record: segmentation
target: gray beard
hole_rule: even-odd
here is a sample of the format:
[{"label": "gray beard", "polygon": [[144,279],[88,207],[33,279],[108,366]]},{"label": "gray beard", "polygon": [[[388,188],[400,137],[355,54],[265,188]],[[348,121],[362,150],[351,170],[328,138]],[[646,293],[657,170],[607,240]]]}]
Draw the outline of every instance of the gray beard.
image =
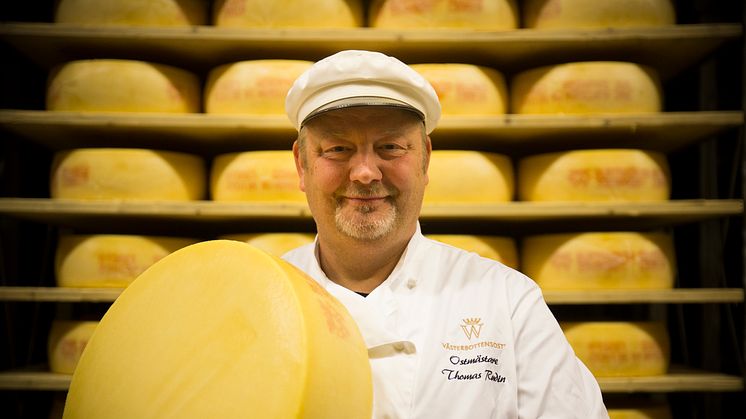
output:
[{"label": "gray beard", "polygon": [[341,207],[337,207],[335,214],[335,223],[338,230],[349,237],[359,240],[366,241],[371,241],[379,239],[385,236],[393,231],[398,217],[398,212],[396,207],[392,206],[387,210],[383,217],[373,220],[367,215],[376,209],[371,206],[362,206],[356,209],[357,215],[354,219],[346,218],[342,215]]}]

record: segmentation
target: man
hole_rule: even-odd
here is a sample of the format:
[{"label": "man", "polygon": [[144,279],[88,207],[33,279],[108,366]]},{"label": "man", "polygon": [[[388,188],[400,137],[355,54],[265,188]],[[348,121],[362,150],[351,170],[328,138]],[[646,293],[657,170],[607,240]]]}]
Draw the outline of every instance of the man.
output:
[{"label": "man", "polygon": [[373,376],[375,418],[586,418],[608,417],[595,379],[574,354],[535,283],[522,274],[499,263],[422,237],[418,222],[425,187],[431,148],[430,135],[440,116],[440,106],[434,90],[424,78],[395,58],[368,51],[343,51],[318,62],[298,78],[286,97],[286,112],[300,134],[292,147],[301,187],[305,193],[319,232],[314,243],[289,252],[283,257],[310,275],[345,305],[358,324],[368,347]]}]

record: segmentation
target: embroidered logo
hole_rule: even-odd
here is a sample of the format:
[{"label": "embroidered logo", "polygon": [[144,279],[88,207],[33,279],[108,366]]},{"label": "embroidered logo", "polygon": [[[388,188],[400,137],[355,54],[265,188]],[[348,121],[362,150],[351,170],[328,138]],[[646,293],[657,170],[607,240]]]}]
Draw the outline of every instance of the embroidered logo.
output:
[{"label": "embroidered logo", "polygon": [[481,318],[467,318],[462,320],[464,324],[460,325],[460,326],[469,341],[474,337],[479,338],[483,324],[481,322]]}]

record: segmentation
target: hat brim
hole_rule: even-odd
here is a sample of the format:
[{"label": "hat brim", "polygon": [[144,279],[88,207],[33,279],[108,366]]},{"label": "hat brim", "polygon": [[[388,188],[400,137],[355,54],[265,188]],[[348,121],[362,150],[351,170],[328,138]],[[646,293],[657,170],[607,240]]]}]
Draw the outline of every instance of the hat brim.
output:
[{"label": "hat brim", "polygon": [[400,109],[409,111],[417,115],[421,120],[425,120],[425,115],[421,111],[406,103],[395,99],[383,97],[369,96],[359,96],[346,98],[333,101],[322,106],[311,112],[301,123],[301,127],[313,119],[327,112],[337,110],[356,107],[381,106]]}]

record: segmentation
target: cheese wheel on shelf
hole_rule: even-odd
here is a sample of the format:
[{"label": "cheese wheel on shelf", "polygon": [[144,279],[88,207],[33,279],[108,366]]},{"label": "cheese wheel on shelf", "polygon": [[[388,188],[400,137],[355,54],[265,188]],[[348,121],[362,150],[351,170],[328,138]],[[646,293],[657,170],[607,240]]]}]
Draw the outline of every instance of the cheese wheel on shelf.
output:
[{"label": "cheese wheel on shelf", "polygon": [[610,289],[670,289],[673,285],[676,267],[673,239],[669,234],[660,233],[612,232],[590,232],[528,236],[523,239],[521,255],[523,272],[534,280],[544,290],[564,290],[568,289],[583,290]]},{"label": "cheese wheel on shelf", "polygon": [[84,350],[99,322],[95,321],[70,321],[54,320],[49,333],[47,349],[50,371],[54,373],[67,374],[73,373]]},{"label": "cheese wheel on shelf", "polygon": [[280,115],[285,115],[285,100],[288,91],[297,77],[312,65],[311,61],[291,60],[256,60],[238,62],[217,67],[210,72],[205,91],[205,112],[221,114]]},{"label": "cheese wheel on shelf", "polygon": [[65,418],[92,418],[245,418],[247,414],[260,418],[370,418],[372,413],[372,380],[366,345],[354,321],[343,305],[312,279],[290,264],[244,243],[224,239],[199,243],[176,251],[150,267],[120,295],[104,316],[81,358],[72,379],[65,408]]},{"label": "cheese wheel on shelf", "polygon": [[207,23],[207,3],[202,0],[59,0],[56,10],[55,22],[82,25],[100,25],[107,26],[111,25],[134,26],[161,26],[180,27],[198,25],[203,25]]},{"label": "cheese wheel on shelf", "polygon": [[233,153],[217,156],[214,161],[211,178],[211,189],[212,199],[216,201],[245,201],[290,203],[306,203],[305,194],[299,189],[299,181],[292,152],[288,150],[270,150]]},{"label": "cheese wheel on shelf", "polygon": [[477,254],[484,257],[496,260],[512,268],[518,269],[518,257],[515,242],[512,238],[505,237],[478,235],[444,234],[427,234],[428,238]]},{"label": "cheese wheel on shelf", "polygon": [[602,322],[572,322],[560,323],[565,335],[577,356],[596,377],[628,377],[664,375],[668,369],[670,352],[668,332],[663,322],[618,322],[604,321]]},{"label": "cheese wheel on shelf", "polygon": [[512,200],[514,191],[513,176],[513,167],[509,158],[500,154],[485,152],[462,150],[437,150],[432,152],[428,172],[429,182],[424,195],[424,204],[502,203]]},{"label": "cheese wheel on shelf", "polygon": [[491,68],[467,64],[416,64],[410,66],[423,76],[432,85],[438,96],[442,109],[442,115],[476,116],[499,115],[505,114],[507,109],[507,89],[503,74]]},{"label": "cheese wheel on shelf", "polygon": [[371,4],[369,12],[369,23],[371,27],[394,29],[447,28],[460,28],[472,30],[510,30],[518,27],[518,12],[514,0],[490,0],[474,1],[452,0],[374,0]]},{"label": "cheese wheel on shelf", "polygon": [[92,148],[68,150],[56,153],[53,162],[51,178],[51,197],[57,199],[108,200],[150,200],[177,201],[198,200],[204,198],[206,179],[204,163],[201,158],[184,153],[141,149],[122,149]]},{"label": "cheese wheel on shelf", "polygon": [[309,233],[256,233],[254,234],[240,234],[226,235],[222,237],[223,239],[240,241],[249,244],[275,256],[280,257],[289,251],[299,247],[313,242],[316,235]]},{"label": "cheese wheel on shelf", "polygon": [[657,152],[629,149],[609,149],[607,150],[579,150],[542,154],[524,158],[519,162],[518,179],[519,199],[527,201],[593,201],[616,202],[627,201],[631,202],[662,201],[669,199],[670,191],[670,173],[665,155]]},{"label": "cheese wheel on shelf", "polygon": [[201,99],[200,83],[195,74],[170,66],[139,61],[109,59],[75,60],[58,66],[51,71],[47,90],[46,103],[47,110],[54,111],[105,112],[183,113],[199,112]]},{"label": "cheese wheel on shelf", "polygon": [[55,269],[57,285],[61,287],[106,287],[123,288],[127,286],[139,275],[151,265],[174,251],[196,242],[196,240],[172,237],[152,237],[132,235],[77,235],[65,234],[60,236],[56,252]]},{"label": "cheese wheel on shelf", "polygon": [[363,8],[361,0],[289,0],[283,1],[251,0],[215,0],[213,8],[213,22],[215,26],[224,27],[247,28],[351,28],[363,26]]},{"label": "cheese wheel on shelf", "polygon": [[517,74],[512,80],[510,95],[512,113],[520,114],[573,114],[640,113],[660,112],[662,108],[662,95],[659,78],[655,70],[646,66],[625,62],[599,61],[595,62],[578,62],[546,66],[525,71]]},{"label": "cheese wheel on shelf", "polygon": [[671,0],[524,0],[523,5],[523,20],[525,28],[542,29],[610,28],[663,26],[675,24],[675,11]]},{"label": "cheese wheel on shelf", "polygon": [[609,419],[671,419],[672,415],[670,407],[664,404],[659,406],[641,407],[621,407],[619,408],[606,406],[608,409]]}]

